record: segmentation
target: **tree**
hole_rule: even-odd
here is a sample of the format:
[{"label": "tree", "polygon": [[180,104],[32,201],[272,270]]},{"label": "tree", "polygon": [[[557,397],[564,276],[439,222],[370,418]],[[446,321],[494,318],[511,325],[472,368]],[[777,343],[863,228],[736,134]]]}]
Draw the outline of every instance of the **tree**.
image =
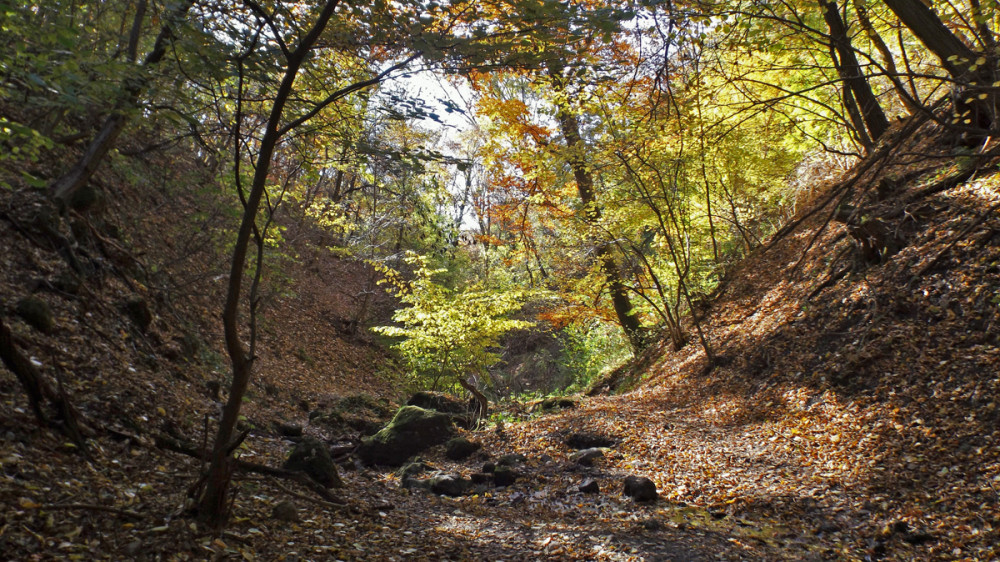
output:
[{"label": "tree", "polygon": [[[125,127],[137,103],[150,84],[149,69],[162,61],[170,44],[176,36],[177,29],[194,3],[194,0],[182,0],[172,6],[150,52],[146,55],[138,76],[128,78],[123,85],[121,98],[116,101],[111,113],[106,119],[79,159],[69,170],[50,185],[48,189],[50,195],[56,200],[64,203],[90,179]],[[139,2],[129,37],[128,48],[130,62],[135,62],[137,49],[145,11],[146,1]]]},{"label": "tree", "polygon": [[473,395],[479,403],[479,415],[484,418],[488,413],[488,400],[469,378],[470,374],[489,381],[488,369],[499,361],[500,357],[495,351],[502,336],[510,331],[532,327],[532,322],[508,318],[525,304],[525,293],[518,291],[490,290],[478,285],[470,285],[458,290],[450,290],[433,279],[445,269],[430,269],[427,257],[410,254],[405,261],[415,268],[413,280],[406,282],[398,272],[384,267],[385,281],[390,284],[405,307],[398,310],[392,318],[402,326],[384,326],[376,328],[377,333],[403,339],[394,346],[404,358],[415,376],[435,390],[442,379],[452,380]]},{"label": "tree", "polygon": [[830,34],[830,41],[837,55],[833,62],[844,82],[845,105],[850,109],[856,103],[863,122],[856,125],[861,135],[870,139],[868,149],[884,134],[889,126],[889,122],[863,73],[859,62],[852,46],[849,34],[836,2],[829,0],[819,0]]},{"label": "tree", "polygon": [[595,256],[608,285],[608,289],[616,316],[632,347],[634,352],[639,353],[646,345],[643,328],[633,307],[618,267],[615,261],[612,246],[608,240],[602,240],[599,229],[601,210],[597,197],[593,175],[586,160],[587,148],[581,136],[579,122],[569,103],[561,64],[552,61],[549,66],[549,77],[556,92],[556,117],[565,143],[566,157],[571,168],[582,207],[582,217],[597,233]]},{"label": "tree", "polygon": [[[241,407],[253,371],[253,355],[242,342],[239,326],[239,314],[249,247],[252,236],[259,241],[264,237],[257,225],[257,216],[267,187],[272,159],[281,138],[300,127],[336,101],[352,93],[377,84],[392,72],[403,67],[416,57],[411,57],[392,65],[377,75],[335,90],[289,119],[285,119],[285,109],[296,93],[294,86],[300,71],[307,61],[314,58],[313,52],[339,4],[339,0],[328,0],[317,8],[311,24],[305,29],[294,48],[289,48],[281,35],[276,33],[271,39],[280,45],[284,60],[282,76],[270,102],[271,106],[256,152],[253,177],[244,201],[244,210],[234,246],[222,318],[225,336],[225,345],[232,367],[232,381],[213,444],[205,487],[198,502],[198,514],[204,521],[217,526],[223,524],[228,516],[228,493],[233,467],[233,452],[246,436],[234,436]],[[272,30],[277,28],[277,22],[267,14],[258,12]],[[254,279],[259,279],[261,264],[258,260]],[[251,300],[251,323],[257,303]]]}]

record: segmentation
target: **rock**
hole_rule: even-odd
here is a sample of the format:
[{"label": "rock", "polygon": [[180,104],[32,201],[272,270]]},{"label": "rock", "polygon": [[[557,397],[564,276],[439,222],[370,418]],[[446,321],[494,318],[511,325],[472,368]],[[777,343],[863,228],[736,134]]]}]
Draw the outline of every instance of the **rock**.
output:
[{"label": "rock", "polygon": [[424,409],[433,410],[444,413],[457,414],[468,414],[468,406],[466,402],[445,393],[426,391],[421,391],[416,393],[407,401],[407,405],[416,406]]},{"label": "rock", "polygon": [[286,470],[303,471],[315,481],[326,487],[342,487],[342,482],[338,475],[336,467],[331,458],[327,447],[316,439],[307,437],[294,447],[288,459],[283,466]]},{"label": "rock", "polygon": [[485,462],[482,468],[482,472],[484,473],[488,473],[492,474],[495,470],[496,466],[493,462]]},{"label": "rock", "polygon": [[569,458],[571,461],[584,466],[591,466],[596,460],[604,457],[604,451],[600,448],[588,448],[572,453]]},{"label": "rock", "polygon": [[303,427],[299,424],[284,422],[277,424],[277,430],[280,435],[284,437],[303,437]]},{"label": "rock", "polygon": [[454,437],[446,443],[446,450],[445,454],[448,459],[457,461],[465,459],[481,448],[482,444],[471,441],[463,437]]},{"label": "rock", "polygon": [[558,409],[569,409],[577,407],[579,402],[579,397],[551,397],[530,403],[527,410],[531,413],[552,411]]},{"label": "rock", "polygon": [[931,534],[924,532],[916,532],[912,533],[908,533],[903,536],[903,540],[908,543],[914,545],[921,545],[935,540]]},{"label": "rock", "polygon": [[598,483],[592,479],[587,479],[581,483],[578,487],[578,491],[584,493],[592,494],[600,492],[600,488]]},{"label": "rock", "polygon": [[639,523],[642,528],[648,531],[657,531],[661,530],[665,528],[664,522],[658,518],[652,517],[653,518],[642,519]]},{"label": "rock", "polygon": [[510,466],[497,466],[493,473],[494,484],[498,487],[503,487],[511,485],[518,479],[518,474]]},{"label": "rock", "polygon": [[655,501],[658,497],[656,486],[650,479],[644,477],[632,476],[627,476],[624,481],[624,495],[631,497],[636,501],[640,502],[649,501]]},{"label": "rock", "polygon": [[122,305],[122,309],[125,314],[142,332],[146,332],[149,328],[153,319],[153,315],[146,301],[141,298],[136,297],[128,300]]},{"label": "rock", "polygon": [[51,310],[48,304],[44,301],[36,297],[25,297],[17,302],[15,309],[16,314],[24,320],[28,325],[45,334],[51,334],[55,326],[54,318]]},{"label": "rock", "polygon": [[275,505],[272,510],[272,518],[279,521],[290,522],[298,522],[300,519],[298,515],[298,510],[295,504],[291,501],[285,500]]},{"label": "rock", "polygon": [[431,491],[437,494],[455,497],[467,494],[472,487],[472,482],[467,479],[450,475],[439,475],[430,479],[430,487]]},{"label": "rock", "polygon": [[411,477],[407,477],[401,480],[401,486],[405,489],[409,489],[430,490],[430,479],[420,479]]},{"label": "rock", "polygon": [[102,207],[105,202],[105,197],[102,191],[91,183],[87,183],[82,186],[71,193],[69,199],[66,203],[71,209],[82,212]]},{"label": "rock", "polygon": [[453,436],[456,431],[450,415],[414,406],[404,406],[398,410],[391,422],[373,436],[364,438],[358,450],[359,457],[366,463],[396,466],[401,465],[409,458],[433,446],[443,443]]},{"label": "rock", "polygon": [[523,463],[527,461],[527,457],[521,454],[514,453],[502,456],[497,462],[497,466],[515,466]]},{"label": "rock", "polygon": [[494,475],[492,472],[488,473],[484,472],[474,473],[470,475],[470,478],[473,483],[478,485],[481,484],[488,484],[494,482]]},{"label": "rock", "polygon": [[404,465],[397,473],[401,479],[409,478],[428,471],[432,469],[431,465],[420,459],[415,459],[415,460]]},{"label": "rock", "polygon": [[565,443],[568,447],[578,450],[596,448],[605,448],[610,447],[616,444],[616,440],[603,435],[591,432],[574,432],[567,436]]}]

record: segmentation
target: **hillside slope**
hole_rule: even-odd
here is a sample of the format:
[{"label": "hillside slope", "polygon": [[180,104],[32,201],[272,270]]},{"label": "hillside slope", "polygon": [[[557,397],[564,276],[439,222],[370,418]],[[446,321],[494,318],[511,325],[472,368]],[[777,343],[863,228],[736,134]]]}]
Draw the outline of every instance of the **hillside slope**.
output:
[{"label": "hillside slope", "polygon": [[758,535],[740,529],[771,529],[767,542],[792,558],[816,555],[852,559],[996,559],[1000,554],[1000,278],[1000,177],[996,173],[996,145],[964,149],[931,123],[912,122],[898,126],[880,150],[837,183],[822,191],[817,201],[771,241],[730,272],[702,321],[717,360],[712,369],[695,338],[682,352],[671,352],[664,344],[639,359],[640,367],[625,384],[637,388],[620,396],[593,398],[576,411],[538,421],[523,431],[522,446],[560,445],[545,434],[584,427],[621,437],[615,469],[649,475],[671,502],[714,507],[729,515],[707,526],[753,544]]}]

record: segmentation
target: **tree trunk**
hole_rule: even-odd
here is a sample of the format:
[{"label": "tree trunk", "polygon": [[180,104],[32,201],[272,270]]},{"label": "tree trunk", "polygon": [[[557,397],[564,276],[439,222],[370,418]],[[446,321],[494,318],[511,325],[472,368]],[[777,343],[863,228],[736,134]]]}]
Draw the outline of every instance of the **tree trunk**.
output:
[{"label": "tree trunk", "polygon": [[[981,55],[968,46],[944,24],[936,14],[919,0],[885,0],[885,2],[907,28],[933,53],[940,59],[943,66],[955,82],[952,92],[954,124],[979,129],[992,129],[996,127],[1000,101],[991,89],[997,78],[995,70],[997,55],[992,52],[982,54],[986,64],[979,64]],[[984,41],[992,41],[992,35],[987,26],[984,31],[989,35]]]},{"label": "tree trunk", "polygon": [[479,405],[479,410],[476,415],[477,421],[480,420],[487,419],[489,412],[489,402],[485,395],[476,388],[473,384],[469,382],[462,376],[458,376],[457,379],[460,385],[465,389],[472,394]]},{"label": "tree trunk", "polygon": [[[133,108],[142,94],[149,87],[149,79],[144,76],[136,78],[125,78],[125,96],[117,102],[111,114],[106,119],[98,133],[91,141],[81,157],[70,170],[53,182],[48,189],[49,193],[55,200],[64,203],[90,179],[121,133],[128,121],[127,110]],[[174,29],[182,20],[193,5],[195,0],[184,0],[171,11],[159,33],[152,49],[143,61],[142,70],[160,62],[166,53],[168,45],[174,38]],[[137,26],[134,27],[130,41],[130,47],[137,42]]]},{"label": "tree trunk", "polygon": [[892,10],[903,24],[934,54],[940,59],[943,66],[956,81],[968,74],[968,67],[977,57],[976,53],[959,38],[950,31],[935,13],[920,0],[885,0],[885,4]]},{"label": "tree trunk", "polygon": [[[576,116],[561,105],[558,109],[558,117],[561,131],[566,140],[570,163],[578,189],[578,193],[584,207],[584,217],[588,224],[597,227],[600,220],[601,212],[595,194],[593,177],[581,155],[585,147],[579,131],[579,123]],[[634,352],[639,353],[646,344],[641,324],[633,308],[610,245],[603,241],[598,247],[596,254],[602,271],[608,284],[616,316],[626,335]]]},{"label": "tree trunk", "polygon": [[898,97],[911,113],[921,110],[919,103],[905,89],[899,78],[899,73],[895,64],[894,55],[875,28],[869,16],[864,0],[853,0],[859,24],[871,42],[880,53],[885,71],[893,85]]},{"label": "tree trunk", "polygon": [[256,219],[269,174],[269,169],[275,148],[281,136],[281,121],[284,108],[290,96],[296,76],[307,55],[332,16],[339,0],[329,0],[317,20],[295,51],[289,54],[285,72],[275,97],[261,141],[252,183],[246,202],[242,220],[234,248],[223,316],[225,344],[233,369],[233,378],[227,402],[224,407],[212,451],[205,489],[199,501],[198,512],[201,519],[214,526],[222,526],[228,518],[228,490],[233,469],[232,442],[242,403],[252,372],[253,362],[240,338],[238,320],[244,271],[246,265],[249,243],[255,227]]},{"label": "tree trunk", "polygon": [[824,12],[824,17],[830,32],[830,40],[839,57],[834,60],[838,73],[844,82],[844,88],[849,88],[860,111],[872,143],[876,143],[889,127],[889,122],[862,71],[861,66],[853,49],[847,29],[836,2],[827,0],[819,0]]}]

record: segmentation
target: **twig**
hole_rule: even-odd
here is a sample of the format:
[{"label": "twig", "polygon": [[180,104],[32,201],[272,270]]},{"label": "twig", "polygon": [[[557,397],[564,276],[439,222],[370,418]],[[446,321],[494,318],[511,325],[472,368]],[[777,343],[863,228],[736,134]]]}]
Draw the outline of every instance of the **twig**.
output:
[{"label": "twig", "polygon": [[41,510],[47,510],[51,511],[58,510],[85,510],[106,512],[118,514],[127,517],[135,519],[142,519],[144,516],[140,513],[129,510],[96,504],[74,503],[68,504],[53,504],[43,505],[38,508]]},{"label": "twig", "polygon": [[290,489],[282,484],[275,478],[271,480],[273,484],[285,493],[295,498],[331,509],[343,509],[348,506],[344,503],[337,503],[328,501],[305,495]]}]

